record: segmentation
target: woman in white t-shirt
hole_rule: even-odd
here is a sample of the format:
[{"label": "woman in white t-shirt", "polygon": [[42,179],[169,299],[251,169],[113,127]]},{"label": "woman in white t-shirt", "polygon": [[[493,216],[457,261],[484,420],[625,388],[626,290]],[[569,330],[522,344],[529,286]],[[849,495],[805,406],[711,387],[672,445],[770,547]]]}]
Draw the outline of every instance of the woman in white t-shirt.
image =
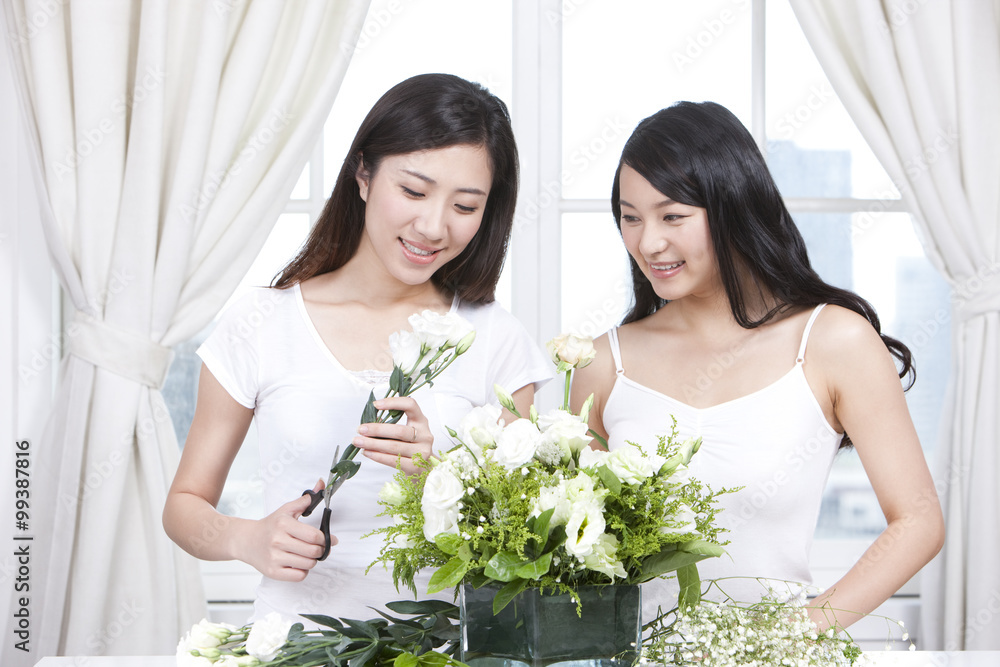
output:
[{"label": "woman in white t-shirt", "polygon": [[[494,382],[510,390],[520,411],[528,410],[536,387],[551,377],[548,361],[521,325],[493,301],[511,230],[518,182],[517,151],[505,104],[481,86],[448,74],[416,75],[394,87],[377,102],[360,127],[327,204],[299,255],[277,276],[272,287],[254,290],[227,310],[199,352],[203,362],[195,415],[164,512],[164,525],[170,537],[191,554],[206,560],[239,559],[263,573],[255,605],[255,619],[273,610],[293,619],[300,613],[320,613],[339,617],[370,618],[383,603],[400,598],[384,568],[365,572],[378,553],[381,539],[361,537],[386,522],[378,514],[377,494],[398,463],[412,472],[412,456],[450,446],[445,426],[455,426],[472,406],[495,402]],[[440,313],[455,311],[473,323],[477,341],[433,383],[412,396],[378,401],[375,407],[405,412],[400,424],[357,425],[370,392],[384,397],[392,364],[387,342],[391,333],[408,327],[408,316],[427,309]],[[227,473],[253,418],[258,430],[266,516],[258,521],[226,516],[215,510]],[[356,444],[370,461],[332,497],[334,546],[328,558],[318,563],[325,540],[317,526],[320,512],[300,519],[310,500],[302,488],[321,489],[337,446]]]}]

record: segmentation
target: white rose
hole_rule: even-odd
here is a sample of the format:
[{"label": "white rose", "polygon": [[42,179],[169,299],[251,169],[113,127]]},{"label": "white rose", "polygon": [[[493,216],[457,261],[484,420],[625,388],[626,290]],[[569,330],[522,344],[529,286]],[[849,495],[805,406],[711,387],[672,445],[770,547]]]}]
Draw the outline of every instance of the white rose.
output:
[{"label": "white rose", "polygon": [[606,525],[603,513],[603,508],[596,501],[589,504],[574,504],[571,514],[566,523],[566,529],[567,537],[564,545],[567,551],[572,555],[584,558],[592,553],[595,544],[604,532]]},{"label": "white rose", "polygon": [[252,626],[246,642],[247,653],[257,659],[264,662],[271,660],[276,656],[287,641],[288,633],[294,622],[284,618],[276,612],[270,612],[260,621],[255,622]]},{"label": "white rose", "polygon": [[421,340],[417,335],[409,331],[403,330],[390,334],[389,343],[394,365],[399,367],[406,375],[413,377],[416,373],[416,366],[421,355]]},{"label": "white rose", "polygon": [[457,533],[457,505],[465,493],[465,485],[453,472],[450,466],[445,464],[440,464],[428,473],[424,486],[421,502],[421,507],[424,518],[424,534],[427,539],[432,542],[437,534],[444,532]]},{"label": "white rose", "polygon": [[619,543],[615,536],[606,533],[599,536],[593,546],[592,552],[584,560],[584,564],[588,569],[603,573],[611,577],[625,578],[627,574],[620,560],[618,560],[616,554]]},{"label": "white rose", "polygon": [[379,500],[380,500],[390,507],[395,507],[399,505],[404,501],[404,497],[402,488],[397,481],[389,481],[384,484],[378,495]]},{"label": "white rose", "polygon": [[494,446],[503,429],[500,420],[502,412],[501,408],[491,404],[482,406],[478,406],[469,411],[461,421],[457,431],[459,439],[472,450],[478,460],[482,461],[482,449]]},{"label": "white rose", "polygon": [[599,450],[591,448],[584,448],[580,453],[578,462],[580,468],[598,468],[606,464],[611,452],[603,450]]},{"label": "white rose", "polygon": [[654,454],[645,454],[639,447],[629,444],[614,450],[607,459],[607,467],[624,483],[633,486],[640,484],[646,479],[653,476],[659,471],[666,459]]},{"label": "white rose", "polygon": [[421,313],[410,316],[409,321],[413,331],[423,344],[432,350],[458,346],[468,335],[473,333],[474,329],[470,322],[458,315],[450,312],[442,315],[430,310],[426,310]]},{"label": "white rose", "polygon": [[555,510],[550,520],[550,526],[564,525],[569,518],[572,506],[567,497],[565,488],[562,484],[539,489],[539,494],[534,505],[532,516],[536,517],[551,509]]},{"label": "white rose", "polygon": [[558,364],[562,362],[572,368],[583,368],[590,364],[596,356],[592,338],[578,336],[574,334],[562,334],[547,342],[546,347],[549,352],[554,363]]},{"label": "white rose", "polygon": [[503,428],[497,439],[496,449],[493,455],[495,461],[509,470],[522,466],[532,460],[541,441],[542,436],[537,427],[530,420],[521,418],[516,420]]},{"label": "white rose", "polygon": [[557,444],[564,453],[564,461],[571,456],[579,453],[588,446],[592,439],[588,434],[589,426],[581,420],[579,416],[561,409],[554,409],[539,417],[538,426],[545,440]]}]

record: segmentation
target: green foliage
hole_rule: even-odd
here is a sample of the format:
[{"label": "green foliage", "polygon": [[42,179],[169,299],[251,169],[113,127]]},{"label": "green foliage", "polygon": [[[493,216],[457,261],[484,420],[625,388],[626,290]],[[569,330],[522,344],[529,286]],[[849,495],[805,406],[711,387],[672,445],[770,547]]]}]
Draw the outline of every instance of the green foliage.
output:
[{"label": "green foliage", "polygon": [[[351,667],[465,667],[453,657],[458,652],[460,635],[458,626],[452,621],[458,621],[459,613],[455,605],[440,601],[392,601],[385,606],[395,615],[376,610],[380,617],[366,621],[309,614],[302,616],[324,629],[318,630],[304,630],[301,622],[291,627],[286,644],[274,659],[262,664],[268,667],[314,666]],[[402,619],[399,615],[411,616]]]},{"label": "green foliage", "polygon": [[[428,593],[464,584],[505,583],[495,602],[499,610],[518,592],[529,586],[571,593],[576,586],[642,582],[678,571],[690,595],[698,590],[697,561],[723,554],[720,530],[715,523],[718,494],[686,474],[685,466],[697,449],[698,442],[677,443],[676,430],[657,444],[656,454],[666,461],[658,471],[639,482],[624,482],[608,465],[580,468],[578,453],[566,463],[548,464],[535,459],[510,471],[487,454],[477,459],[472,448],[462,444],[438,460],[417,460],[418,474],[410,477],[398,470],[396,478],[403,499],[384,504],[383,514],[395,518],[394,525],[373,531],[385,539],[377,562],[391,566],[395,583],[415,591],[414,574],[425,568],[433,568]],[[594,501],[602,504],[606,533],[618,541],[613,554],[625,572],[625,578],[594,569],[567,550],[567,520],[554,521],[554,508],[538,509],[540,495],[575,480],[580,474],[591,477]],[[450,466],[466,489],[458,506],[457,532],[437,534],[432,542],[425,537],[422,494],[431,471],[438,465]],[[681,515],[692,515],[694,523],[678,524]]]}]

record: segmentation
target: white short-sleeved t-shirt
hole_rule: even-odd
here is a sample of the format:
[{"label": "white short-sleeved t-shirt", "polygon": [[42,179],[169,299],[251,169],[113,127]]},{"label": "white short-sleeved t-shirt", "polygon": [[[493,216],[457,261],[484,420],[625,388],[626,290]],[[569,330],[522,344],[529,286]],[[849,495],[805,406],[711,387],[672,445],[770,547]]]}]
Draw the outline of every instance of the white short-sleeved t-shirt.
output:
[{"label": "white short-sleeved t-shirt", "polygon": [[[373,390],[376,398],[386,395],[388,374],[351,372],[344,368],[313,326],[297,285],[287,289],[258,288],[238,300],[225,313],[198,352],[208,369],[237,402],[253,410],[258,435],[265,510],[268,514],[312,488],[319,478],[325,479],[338,445],[342,452],[356,434],[364,404]],[[299,612],[365,619],[375,617],[369,607],[410,596],[409,591],[396,592],[389,572],[378,566],[365,576],[365,569],[376,559],[382,544],[381,536],[361,537],[389,521],[379,516],[378,493],[395,470],[359,456],[362,468],[333,496],[331,532],[339,539],[328,558],[312,569],[302,583],[281,582],[263,577],[257,591],[255,618],[275,610],[293,619]],[[470,321],[477,332],[475,343],[429,386],[413,395],[430,423],[437,450],[452,446],[445,426],[455,427],[472,406],[497,403],[493,389],[495,382],[512,392],[532,383],[538,387],[553,376],[550,362],[516,319],[497,304],[465,305],[456,300],[451,309]],[[321,511],[300,520],[318,526]],[[426,586],[417,596],[426,599]]]}]

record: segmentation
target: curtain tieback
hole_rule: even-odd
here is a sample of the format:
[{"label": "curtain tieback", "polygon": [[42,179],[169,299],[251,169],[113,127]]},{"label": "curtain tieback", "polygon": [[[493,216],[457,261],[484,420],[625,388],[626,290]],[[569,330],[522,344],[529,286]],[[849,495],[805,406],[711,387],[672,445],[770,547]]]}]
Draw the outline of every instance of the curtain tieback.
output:
[{"label": "curtain tieback", "polygon": [[172,349],[162,346],[139,334],[109,324],[77,310],[68,333],[68,353],[103,369],[152,388],[161,389],[165,381],[174,353]]},{"label": "curtain tieback", "polygon": [[991,271],[977,273],[963,282],[953,293],[954,311],[957,321],[966,321],[974,317],[993,312],[1000,312],[1000,264],[994,264]]}]

